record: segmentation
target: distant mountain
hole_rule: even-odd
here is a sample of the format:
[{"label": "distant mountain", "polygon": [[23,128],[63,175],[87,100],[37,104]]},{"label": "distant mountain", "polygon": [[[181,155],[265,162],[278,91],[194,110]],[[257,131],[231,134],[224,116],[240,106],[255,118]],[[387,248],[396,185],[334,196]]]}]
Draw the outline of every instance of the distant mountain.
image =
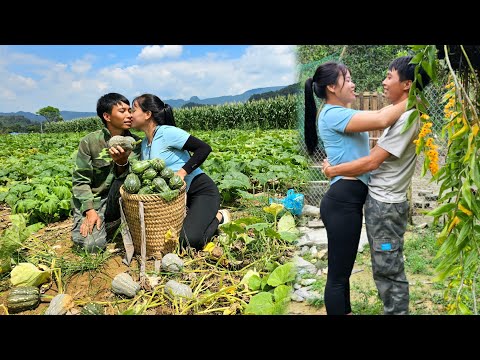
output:
[{"label": "distant mountain", "polygon": [[191,102],[189,102],[181,106],[181,108],[186,108],[199,107],[203,107],[208,105],[202,104]]},{"label": "distant mountain", "polygon": [[299,83],[295,83],[288,86],[284,87],[279,90],[275,91],[270,91],[258,94],[258,93],[251,96],[248,101],[254,101],[262,99],[266,99],[273,98],[279,96],[286,96],[296,94],[300,92],[300,85]]},{"label": "distant mountain", "polygon": [[[96,112],[85,112],[65,111],[59,111],[64,120],[68,121],[69,120],[85,117],[95,117],[97,116]],[[46,121],[46,119],[42,116],[29,112],[18,111],[14,113],[0,113],[0,116],[22,116],[36,123]]]},{"label": "distant mountain", "polygon": [[285,87],[283,86],[275,86],[271,87],[252,89],[247,91],[239,95],[232,95],[201,99],[196,96],[192,96],[189,100],[177,99],[171,99],[164,101],[174,108],[181,107],[187,103],[191,103],[207,105],[216,105],[228,103],[237,102],[243,103],[247,101],[252,95],[259,94],[267,92],[276,91]]},{"label": "distant mountain", "polygon": [[30,112],[18,111],[19,112],[4,113],[0,113],[0,116],[22,116],[34,122],[40,122],[45,121],[45,118],[42,116],[37,115]]},{"label": "distant mountain", "polygon": [[[276,86],[272,87],[269,87],[253,89],[247,91],[239,95],[232,95],[201,99],[196,96],[192,96],[189,100],[177,99],[172,99],[166,100],[164,101],[174,108],[179,108],[188,103],[192,103],[204,105],[216,105],[235,102],[243,103],[248,101],[251,96],[256,94],[260,94],[268,92],[273,92],[285,88],[285,86]],[[68,121],[69,120],[86,117],[95,117],[97,116],[96,112],[59,111],[64,120]],[[0,113],[0,116],[22,116],[34,122],[41,122],[45,121],[45,118],[30,112],[17,111],[19,112],[4,113]]]}]

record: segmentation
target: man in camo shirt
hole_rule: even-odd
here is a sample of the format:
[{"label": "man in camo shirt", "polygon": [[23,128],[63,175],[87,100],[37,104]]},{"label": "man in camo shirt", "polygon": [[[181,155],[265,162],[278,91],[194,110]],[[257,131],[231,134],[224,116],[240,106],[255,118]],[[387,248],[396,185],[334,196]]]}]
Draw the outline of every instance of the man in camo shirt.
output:
[{"label": "man in camo shirt", "polygon": [[89,252],[95,252],[105,248],[107,240],[107,234],[111,236],[120,223],[119,198],[119,190],[128,172],[129,157],[139,156],[140,146],[136,147],[134,151],[124,150],[120,147],[116,153],[110,152],[111,160],[99,159],[100,152],[107,147],[107,143],[111,137],[117,135],[130,136],[138,140],[138,136],[129,132],[132,120],[129,100],[119,93],[107,93],[97,101],[97,114],[106,127],[89,134],[81,139],[75,161],[72,179],[72,189],[73,195],[72,200],[73,218],[72,239],[74,243],[82,247]]}]

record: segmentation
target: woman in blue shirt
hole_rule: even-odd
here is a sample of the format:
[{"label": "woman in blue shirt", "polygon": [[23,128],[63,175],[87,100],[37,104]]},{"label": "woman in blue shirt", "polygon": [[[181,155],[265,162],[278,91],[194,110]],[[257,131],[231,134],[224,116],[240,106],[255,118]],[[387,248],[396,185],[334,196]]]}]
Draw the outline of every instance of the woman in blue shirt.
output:
[{"label": "woman in blue shirt", "polygon": [[[369,140],[368,131],[387,128],[397,121],[400,116],[406,109],[406,100],[396,105],[392,105],[377,111],[359,111],[348,108],[348,105],[355,101],[354,84],[349,70],[343,63],[327,62],[318,67],[313,77],[306,80],[305,85],[305,140],[309,154],[313,154],[317,148],[319,135],[323,143],[329,163],[333,165],[351,161],[369,155]],[[368,191],[368,173],[355,177],[338,176],[331,179],[329,189],[322,199],[319,212],[327,230],[328,244],[328,273],[324,296],[327,314],[338,315],[351,313],[349,280],[356,256],[362,228],[362,210]],[[325,104],[316,120],[317,112],[314,94],[321,99],[325,99]]]},{"label": "woman in blue shirt", "polygon": [[212,150],[209,145],[176,126],[172,109],[168,104],[164,104],[160,98],[151,94],[144,94],[134,99],[132,103],[132,127],[144,131],[146,135],[141,144],[141,160],[157,158],[164,159],[166,166],[170,168],[185,181],[187,194],[187,212],[179,238],[181,247],[189,246],[199,250],[214,236],[219,224],[229,222],[229,214],[227,210],[219,210],[220,202],[220,196],[218,188],[212,179],[205,174],[200,167]]}]

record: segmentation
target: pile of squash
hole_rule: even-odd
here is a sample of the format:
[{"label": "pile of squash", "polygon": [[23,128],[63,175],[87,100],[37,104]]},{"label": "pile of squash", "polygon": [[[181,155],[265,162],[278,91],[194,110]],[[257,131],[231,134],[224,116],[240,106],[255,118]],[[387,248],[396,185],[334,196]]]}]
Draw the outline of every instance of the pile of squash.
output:
[{"label": "pile of squash", "polygon": [[125,191],[131,194],[158,194],[166,201],[171,201],[179,196],[179,189],[183,186],[184,182],[180,176],[174,174],[173,170],[167,167],[164,160],[157,158],[155,158],[150,160],[132,161],[131,166],[131,173],[128,174],[123,185]]}]

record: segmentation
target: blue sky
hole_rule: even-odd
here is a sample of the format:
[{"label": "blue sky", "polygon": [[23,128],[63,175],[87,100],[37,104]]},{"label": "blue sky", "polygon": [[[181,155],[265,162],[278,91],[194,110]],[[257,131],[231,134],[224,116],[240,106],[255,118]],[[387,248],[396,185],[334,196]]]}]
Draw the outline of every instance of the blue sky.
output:
[{"label": "blue sky", "polygon": [[96,101],[102,95],[109,92],[118,92],[131,99],[143,93],[154,93],[162,99],[187,99],[197,95],[200,99],[226,95],[237,95],[253,88],[290,85],[296,81],[295,47],[287,45],[256,45],[252,46],[238,45],[114,45],[37,45],[33,46],[19,45],[0,46],[0,112],[29,111],[35,113],[42,107],[51,106],[70,111],[95,111]]}]

